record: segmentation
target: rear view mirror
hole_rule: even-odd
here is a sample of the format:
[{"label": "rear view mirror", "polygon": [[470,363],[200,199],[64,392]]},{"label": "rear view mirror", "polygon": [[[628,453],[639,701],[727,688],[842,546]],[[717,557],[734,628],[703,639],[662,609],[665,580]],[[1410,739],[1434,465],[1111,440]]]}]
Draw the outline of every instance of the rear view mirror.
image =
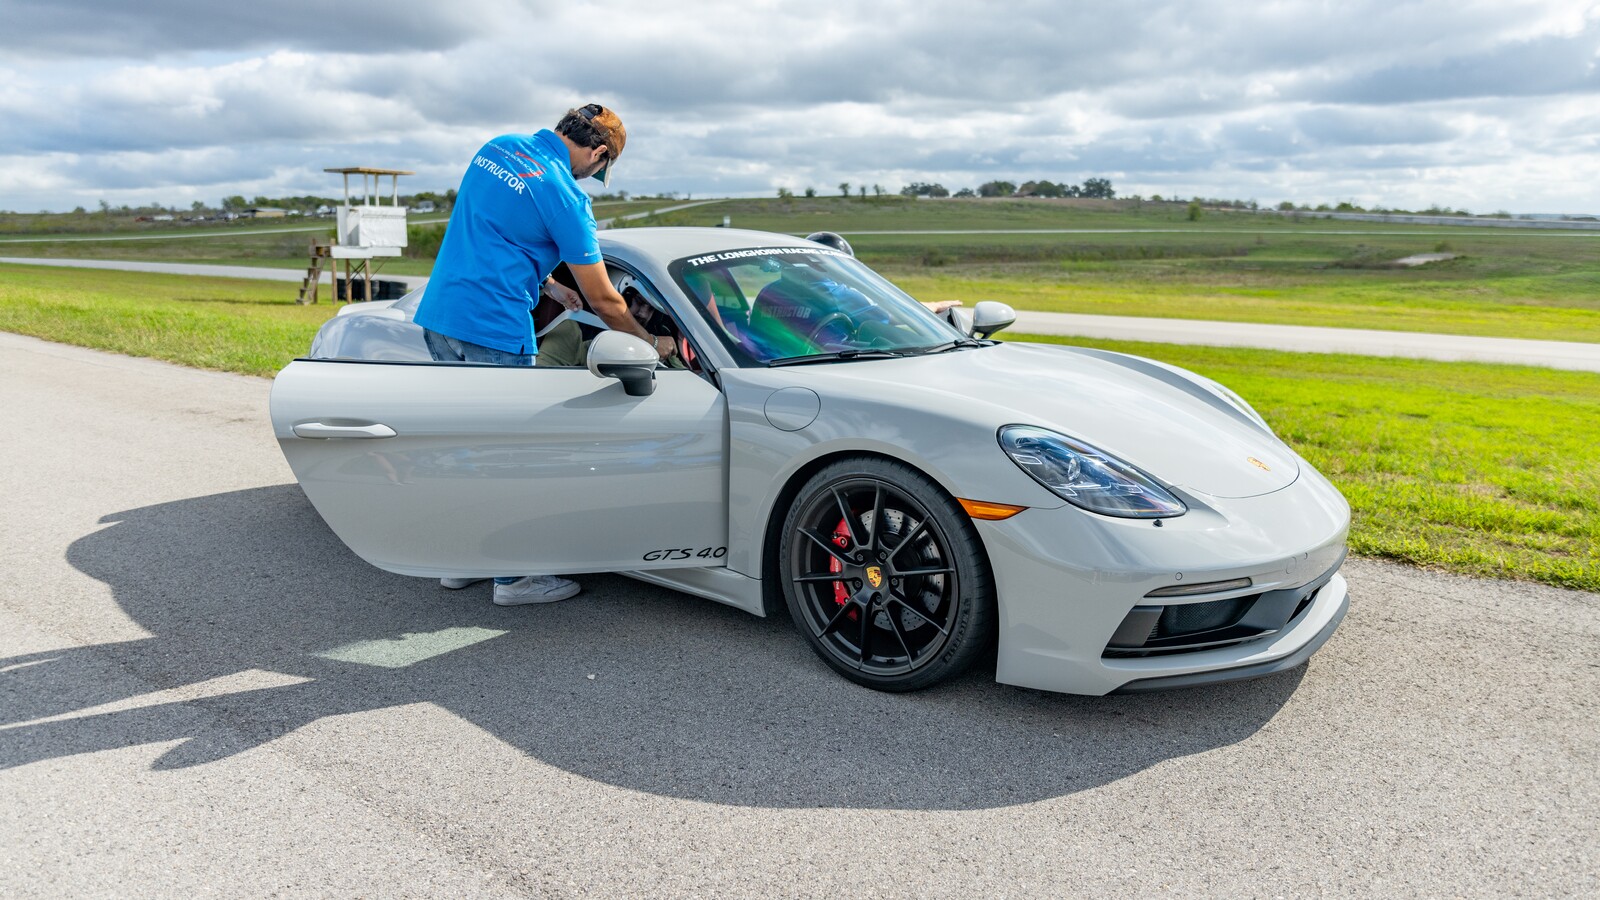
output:
[{"label": "rear view mirror", "polygon": [[621,381],[628,396],[647,396],[653,393],[655,386],[655,372],[659,359],[657,352],[648,344],[635,336],[615,331],[605,331],[594,338],[587,355],[587,367],[595,376],[603,378],[616,378]]},{"label": "rear view mirror", "polygon": [[1016,319],[1016,312],[1009,305],[995,301],[981,301],[974,308],[970,332],[982,338],[987,338],[991,335],[1000,331],[1014,323]]}]

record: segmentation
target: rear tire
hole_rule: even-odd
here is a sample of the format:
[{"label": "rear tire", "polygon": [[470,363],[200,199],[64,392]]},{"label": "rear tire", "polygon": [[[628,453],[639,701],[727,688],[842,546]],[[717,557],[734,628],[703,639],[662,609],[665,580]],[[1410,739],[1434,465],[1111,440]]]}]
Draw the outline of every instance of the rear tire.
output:
[{"label": "rear tire", "polygon": [[846,678],[874,689],[896,692],[922,689],[960,674],[993,645],[997,614],[992,575],[977,531],[958,503],[926,475],[903,463],[875,457],[859,457],[833,462],[809,478],[789,507],[779,539],[778,570],[784,598],[796,626],[822,660]]}]

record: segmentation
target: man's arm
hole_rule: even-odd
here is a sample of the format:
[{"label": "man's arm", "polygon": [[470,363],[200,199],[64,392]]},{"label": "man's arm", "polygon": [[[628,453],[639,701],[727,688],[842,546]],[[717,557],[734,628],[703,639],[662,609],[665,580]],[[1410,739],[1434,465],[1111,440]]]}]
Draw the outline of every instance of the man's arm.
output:
[{"label": "man's arm", "polygon": [[634,335],[652,345],[663,360],[675,355],[676,349],[671,338],[658,338],[648,333],[629,312],[627,303],[615,289],[608,276],[603,262],[568,266],[585,298],[596,314],[613,330]]},{"label": "man's arm", "polygon": [[541,286],[540,293],[555,300],[565,309],[569,311],[578,311],[582,309],[582,300],[581,295],[552,278],[547,279]]}]

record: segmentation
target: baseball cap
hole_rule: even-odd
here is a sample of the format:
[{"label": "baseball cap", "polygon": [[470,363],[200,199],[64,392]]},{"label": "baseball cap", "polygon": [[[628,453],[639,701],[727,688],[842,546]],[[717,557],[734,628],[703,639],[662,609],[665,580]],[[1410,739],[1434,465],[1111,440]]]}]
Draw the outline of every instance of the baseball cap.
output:
[{"label": "baseball cap", "polygon": [[578,116],[587,122],[592,128],[595,134],[608,149],[607,164],[591,177],[602,182],[604,186],[609,187],[612,170],[626,143],[626,129],[613,111],[597,103],[592,103],[572,111]]}]

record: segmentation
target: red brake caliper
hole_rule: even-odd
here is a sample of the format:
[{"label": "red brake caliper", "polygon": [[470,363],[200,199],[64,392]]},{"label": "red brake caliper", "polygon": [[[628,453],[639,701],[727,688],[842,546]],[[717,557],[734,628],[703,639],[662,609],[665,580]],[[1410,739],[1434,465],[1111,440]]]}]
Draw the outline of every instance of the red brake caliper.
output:
[{"label": "red brake caliper", "polygon": [[[832,535],[832,542],[841,549],[848,549],[850,542],[848,525],[842,517]],[[843,581],[835,581],[833,584],[836,603],[841,606],[845,605],[848,601],[850,593]],[[830,557],[829,562],[829,571],[836,573],[841,572],[843,568],[838,559]],[[853,612],[847,615],[854,618]]]}]

